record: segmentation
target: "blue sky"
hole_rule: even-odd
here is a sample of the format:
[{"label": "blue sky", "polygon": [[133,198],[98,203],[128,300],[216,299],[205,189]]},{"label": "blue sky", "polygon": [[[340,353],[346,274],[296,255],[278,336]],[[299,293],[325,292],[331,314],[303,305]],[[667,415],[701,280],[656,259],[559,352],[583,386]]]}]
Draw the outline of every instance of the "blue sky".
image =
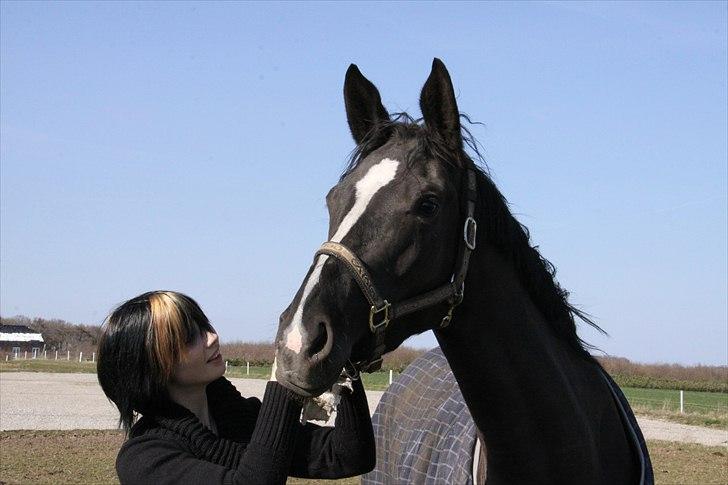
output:
[{"label": "blue sky", "polygon": [[[19,314],[98,324],[117,303],[149,289],[176,289],[197,298],[225,340],[271,340],[280,314],[295,293],[328,226],[324,195],[336,181],[353,146],[346,124],[341,91],[345,70],[352,61],[379,87],[387,109],[419,115],[417,98],[435,56],[442,58],[451,72],[461,110],[485,125],[473,127],[495,180],[545,256],[558,267],[558,279],[579,306],[596,317],[609,339],[584,328],[580,335],[608,353],[644,362],[726,364],[728,351],[728,227],[726,3],[216,3],[0,3],[0,311],[4,317]],[[414,346],[434,346],[434,337],[426,334],[409,341]]]}]

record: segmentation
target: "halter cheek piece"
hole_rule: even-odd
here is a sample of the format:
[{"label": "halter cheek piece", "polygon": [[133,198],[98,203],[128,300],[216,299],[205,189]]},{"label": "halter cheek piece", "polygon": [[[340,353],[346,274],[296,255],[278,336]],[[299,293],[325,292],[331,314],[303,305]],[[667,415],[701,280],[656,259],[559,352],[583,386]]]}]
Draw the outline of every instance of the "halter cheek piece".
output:
[{"label": "halter cheek piece", "polygon": [[323,254],[331,256],[339,260],[352,275],[370,304],[369,327],[375,338],[375,347],[371,358],[356,363],[348,362],[344,372],[355,380],[360,372],[373,372],[380,369],[385,348],[385,331],[390,322],[397,318],[446,301],[450,304],[447,314],[436,328],[445,328],[451,323],[454,309],[462,302],[464,294],[464,283],[467,273],[470,256],[476,245],[477,224],[474,218],[477,190],[475,170],[467,169],[467,186],[464,211],[466,215],[463,227],[463,235],[454,272],[451,281],[433,290],[394,304],[381,296],[363,262],[348,248],[340,243],[330,241],[323,243],[316,253],[314,259]]}]

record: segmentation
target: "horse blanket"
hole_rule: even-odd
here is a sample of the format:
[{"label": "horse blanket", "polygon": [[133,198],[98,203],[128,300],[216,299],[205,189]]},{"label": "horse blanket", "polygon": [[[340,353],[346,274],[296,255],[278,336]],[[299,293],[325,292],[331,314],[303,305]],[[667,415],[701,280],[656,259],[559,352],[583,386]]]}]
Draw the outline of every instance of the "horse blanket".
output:
[{"label": "horse blanket", "polygon": [[[473,484],[474,457],[480,460],[480,446],[475,453],[477,440],[476,427],[447,361],[439,347],[429,351],[417,359],[397,378],[383,395],[372,419],[377,449],[376,468],[362,477],[362,484],[367,485],[413,483],[420,484]],[[654,485],[654,476],[646,443],[628,402],[621,390],[606,372],[600,371],[611,391],[639,464],[639,485]]]},{"label": "horse blanket", "polygon": [[389,387],[382,397],[372,419],[377,449],[376,468],[362,477],[362,485],[403,483],[430,484],[473,484],[473,453],[477,438],[475,425],[450,368],[439,347],[429,351],[414,361]]}]

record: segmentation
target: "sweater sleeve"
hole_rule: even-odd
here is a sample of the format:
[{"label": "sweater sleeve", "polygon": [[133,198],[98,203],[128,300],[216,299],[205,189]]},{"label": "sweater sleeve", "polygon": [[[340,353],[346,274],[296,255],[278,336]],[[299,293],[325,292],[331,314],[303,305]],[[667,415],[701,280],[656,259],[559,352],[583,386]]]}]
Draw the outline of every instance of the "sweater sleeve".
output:
[{"label": "sweater sleeve", "polygon": [[228,468],[197,457],[204,456],[216,445],[214,434],[193,433],[194,439],[175,440],[159,435],[145,435],[126,441],[119,453],[116,466],[121,484],[188,484],[203,483],[232,485],[241,484],[281,484],[285,483],[292,459],[294,446],[301,427],[298,423],[301,410],[301,402],[298,396],[274,382],[268,382],[262,404],[250,442],[234,468]]},{"label": "sweater sleeve", "polygon": [[290,475],[295,477],[332,479],[360,475],[373,469],[375,464],[375,448],[373,430],[367,400],[361,381],[353,381],[353,392],[343,391],[338,407],[334,427],[321,427],[307,422],[302,428],[294,453]]}]

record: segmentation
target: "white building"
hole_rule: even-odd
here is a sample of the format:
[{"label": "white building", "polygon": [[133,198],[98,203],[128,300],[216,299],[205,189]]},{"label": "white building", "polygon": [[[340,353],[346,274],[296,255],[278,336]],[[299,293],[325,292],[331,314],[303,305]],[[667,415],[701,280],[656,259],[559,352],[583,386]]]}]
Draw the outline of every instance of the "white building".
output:
[{"label": "white building", "polygon": [[21,354],[28,352],[29,357],[38,357],[45,348],[44,340],[42,334],[24,325],[0,325],[0,353],[13,354],[16,358]]}]

